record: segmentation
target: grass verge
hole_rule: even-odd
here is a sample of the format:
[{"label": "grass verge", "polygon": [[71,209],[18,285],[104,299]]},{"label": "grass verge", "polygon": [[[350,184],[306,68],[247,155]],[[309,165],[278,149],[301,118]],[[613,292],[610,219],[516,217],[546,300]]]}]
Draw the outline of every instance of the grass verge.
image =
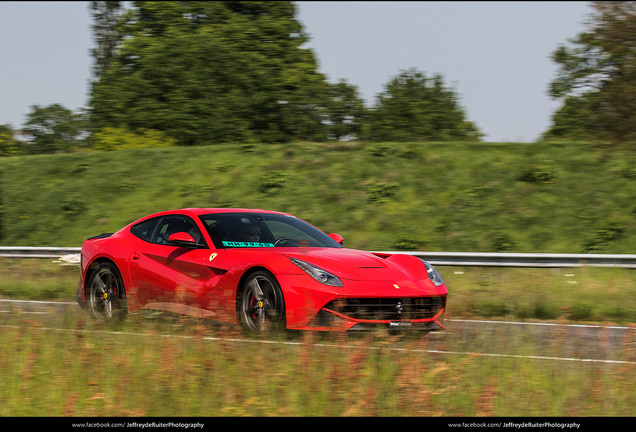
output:
[{"label": "grass verge", "polygon": [[[71,329],[62,331],[43,328],[32,322],[3,327],[0,333],[0,416],[373,416],[636,416],[636,368],[631,364],[605,364],[525,358],[486,357],[468,354],[443,354],[428,352],[429,336],[408,339],[378,335],[347,339],[346,347],[338,343],[343,336],[328,335],[317,341],[315,333],[307,333],[293,343],[283,340],[279,343],[243,342],[232,339],[231,331],[219,339],[206,326],[175,323],[171,326],[173,337],[160,337],[156,327],[141,324],[134,319],[116,332],[86,322],[80,317]],[[537,340],[523,339],[517,349],[530,355],[536,351]],[[636,361],[632,344],[626,343],[624,360]],[[561,344],[555,339],[552,344],[557,355]],[[450,340],[444,348],[451,351],[456,347]]]}]

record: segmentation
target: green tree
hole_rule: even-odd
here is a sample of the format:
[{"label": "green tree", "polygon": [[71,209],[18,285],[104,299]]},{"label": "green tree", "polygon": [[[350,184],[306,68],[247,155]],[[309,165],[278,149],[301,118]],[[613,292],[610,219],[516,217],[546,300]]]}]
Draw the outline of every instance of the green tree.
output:
[{"label": "green tree", "polygon": [[593,11],[587,24],[586,30],[573,39],[569,40],[569,45],[560,45],[554,52],[551,58],[558,66],[557,76],[550,85],[549,93],[552,98],[563,101],[563,106],[553,115],[553,125],[543,134],[543,139],[597,139],[617,141],[636,139],[636,2],[631,1],[592,2]]},{"label": "green tree", "polygon": [[93,69],[94,75],[97,77],[101,76],[105,70],[107,70],[117,55],[117,50],[121,42],[120,33],[118,29],[119,20],[123,11],[121,1],[91,1],[89,5],[94,22],[92,26],[96,47],[91,51],[95,61]]},{"label": "green tree", "polygon": [[298,139],[316,139],[327,134],[323,114],[326,88],[324,76],[318,73],[313,52],[300,46],[308,39],[296,17],[296,7],[290,2],[134,2],[134,7],[124,13],[117,38],[123,42],[117,56],[93,85],[90,103],[92,129],[96,131],[106,127],[124,128],[130,131],[145,129],[158,130],[175,139],[181,146],[246,141],[281,142]]},{"label": "green tree", "polygon": [[379,94],[375,105],[369,112],[364,134],[367,139],[377,139],[385,141],[412,141],[416,140],[439,141],[463,140],[478,141],[483,136],[475,125],[466,119],[466,115],[459,103],[459,98],[455,91],[445,86],[442,78],[439,74],[429,78],[425,74],[414,69],[402,72],[388,83],[385,87],[385,91]]},{"label": "green tree", "polygon": [[326,123],[328,126],[328,137],[335,139],[339,139],[345,137],[353,136],[357,137],[361,135],[362,124],[365,114],[365,108],[363,100],[361,99],[355,86],[348,84],[346,81],[342,80],[335,84],[329,84],[327,89],[328,97],[326,104]]},{"label": "green tree", "polygon": [[64,152],[72,150],[81,144],[81,140],[86,131],[86,123],[85,116],[80,113],[75,113],[59,104],[53,104],[46,107],[41,107],[37,105],[31,106],[31,111],[27,116],[27,120],[22,129],[23,133],[30,137],[30,141],[25,146],[26,152],[31,154],[40,153],[45,153]]},{"label": "green tree", "polygon": [[13,156],[21,154],[21,142],[15,138],[15,132],[9,123],[5,125],[0,125],[0,156]]}]

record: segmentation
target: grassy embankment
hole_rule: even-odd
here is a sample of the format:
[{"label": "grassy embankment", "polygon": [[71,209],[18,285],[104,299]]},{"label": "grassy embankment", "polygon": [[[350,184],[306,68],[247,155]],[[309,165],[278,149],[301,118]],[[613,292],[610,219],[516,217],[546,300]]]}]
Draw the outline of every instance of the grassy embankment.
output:
[{"label": "grassy embankment", "polygon": [[3,214],[3,245],[79,246],[85,238],[103,231],[111,232],[136,219],[155,211],[190,206],[202,207],[227,206],[262,208],[290,212],[329,232],[341,233],[348,247],[372,250],[501,251],[569,253],[587,252],[632,253],[636,242],[636,153],[608,152],[577,143],[561,144],[416,143],[404,144],[296,144],[249,147],[234,145],[1,158]]},{"label": "grassy embankment", "polygon": [[[394,144],[296,144],[255,147],[233,145],[2,158],[3,245],[79,246],[85,238],[104,232],[111,232],[144,215],[169,208],[229,206],[273,209],[292,213],[328,232],[340,232],[348,247],[372,250],[398,250],[491,251],[574,253],[584,252],[633,253],[636,242],[636,183],[635,154],[625,151],[609,152],[579,143],[556,144],[420,143]],[[635,286],[633,271],[616,269],[545,270],[537,269],[460,269],[440,268],[453,295],[448,312],[457,316],[502,317],[520,319],[550,319],[565,317],[577,320],[612,321],[620,323],[636,322]],[[37,269],[45,264],[13,263],[3,270],[0,295],[6,297],[72,299],[77,276],[73,269]],[[20,276],[26,272],[35,272],[35,278]]]}]

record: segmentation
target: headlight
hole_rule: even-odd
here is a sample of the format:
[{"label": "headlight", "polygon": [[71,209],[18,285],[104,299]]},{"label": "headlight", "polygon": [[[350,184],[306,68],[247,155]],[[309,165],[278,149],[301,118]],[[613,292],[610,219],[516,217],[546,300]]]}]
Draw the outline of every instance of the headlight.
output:
[{"label": "headlight", "polygon": [[425,266],[427,270],[428,276],[435,286],[440,286],[444,284],[443,280],[441,276],[433,266],[425,260],[421,259]]},{"label": "headlight", "polygon": [[343,287],[343,284],[339,278],[332,274],[312,264],[299,260],[290,257],[292,263],[296,265],[317,281],[324,284],[337,287]]}]

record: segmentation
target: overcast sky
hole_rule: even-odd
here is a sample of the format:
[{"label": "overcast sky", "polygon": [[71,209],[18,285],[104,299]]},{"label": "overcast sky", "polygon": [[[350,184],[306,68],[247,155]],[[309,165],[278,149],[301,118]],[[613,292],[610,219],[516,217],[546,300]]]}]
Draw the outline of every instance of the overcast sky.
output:
[{"label": "overcast sky", "polygon": [[[415,68],[430,75],[441,73],[447,86],[455,88],[469,117],[486,135],[486,141],[533,141],[549,127],[551,115],[560,106],[546,95],[548,84],[555,76],[556,66],[548,57],[557,47],[584,30],[584,23],[591,10],[587,2],[339,2],[298,2],[298,18],[312,38],[307,47],[314,49],[322,73],[332,82],[342,79],[356,86],[369,107],[388,81],[403,70]],[[46,106],[56,102],[74,110],[86,106],[92,62],[90,53],[93,43],[88,2],[0,2],[0,123],[21,127],[32,105]]]}]

